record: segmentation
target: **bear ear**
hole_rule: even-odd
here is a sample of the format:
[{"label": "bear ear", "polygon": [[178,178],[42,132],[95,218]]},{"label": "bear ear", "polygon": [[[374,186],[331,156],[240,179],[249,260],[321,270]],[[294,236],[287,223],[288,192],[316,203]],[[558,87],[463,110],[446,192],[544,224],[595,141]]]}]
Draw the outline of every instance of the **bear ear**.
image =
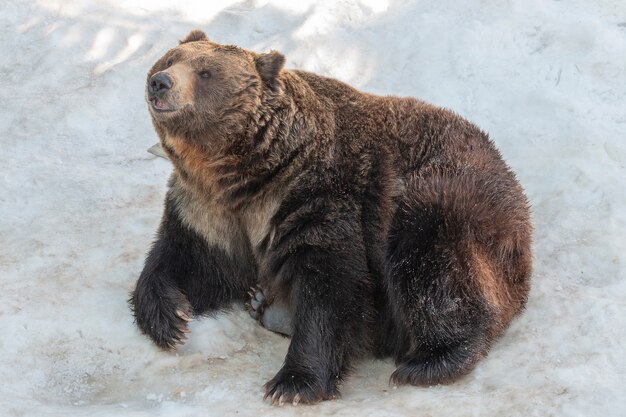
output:
[{"label": "bear ear", "polygon": [[198,29],[194,29],[183,39],[179,41],[179,44],[198,41],[208,41],[208,38],[206,34],[202,31]]},{"label": "bear ear", "polygon": [[264,54],[259,55],[255,60],[256,67],[259,74],[264,81],[270,83],[276,78],[283,67],[285,63],[285,57],[280,53],[276,51],[271,51],[271,52]]}]

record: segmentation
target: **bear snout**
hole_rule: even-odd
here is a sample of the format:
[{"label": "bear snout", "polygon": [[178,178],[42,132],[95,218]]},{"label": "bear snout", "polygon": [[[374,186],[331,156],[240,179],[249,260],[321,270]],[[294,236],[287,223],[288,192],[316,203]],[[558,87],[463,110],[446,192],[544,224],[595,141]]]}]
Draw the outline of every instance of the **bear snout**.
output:
[{"label": "bear snout", "polygon": [[161,95],[168,90],[171,89],[174,83],[171,76],[164,72],[158,72],[151,77],[148,83],[148,92],[151,99],[157,96]]}]

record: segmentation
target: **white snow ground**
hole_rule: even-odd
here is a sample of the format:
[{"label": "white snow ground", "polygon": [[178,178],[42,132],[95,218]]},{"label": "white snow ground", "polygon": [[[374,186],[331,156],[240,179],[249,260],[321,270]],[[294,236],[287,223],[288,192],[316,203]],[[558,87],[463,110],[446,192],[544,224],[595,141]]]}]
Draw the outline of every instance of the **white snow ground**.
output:
[{"label": "white snow ground", "polygon": [[[626,4],[623,0],[399,1],[186,1],[183,6],[161,0],[49,1],[3,0],[0,9],[0,416],[270,416],[274,415],[443,416],[626,416],[626,275]],[[489,131],[523,184],[533,205],[535,232],[533,287],[526,312],[520,316],[473,373],[453,385],[425,388],[387,386],[394,365],[389,361],[365,360],[343,386],[343,398],[314,406],[274,408],[262,400],[262,384],[279,369],[289,341],[258,327],[239,307],[232,314],[195,321],[189,342],[176,355],[159,351],[135,329],[126,303],[159,220],[170,163],[145,152],[156,140],[143,99],[144,73],[161,54],[194,27],[203,28],[214,40],[258,50],[279,49],[287,55],[288,67],[298,67],[337,77],[373,93],[416,96],[455,110]]]}]

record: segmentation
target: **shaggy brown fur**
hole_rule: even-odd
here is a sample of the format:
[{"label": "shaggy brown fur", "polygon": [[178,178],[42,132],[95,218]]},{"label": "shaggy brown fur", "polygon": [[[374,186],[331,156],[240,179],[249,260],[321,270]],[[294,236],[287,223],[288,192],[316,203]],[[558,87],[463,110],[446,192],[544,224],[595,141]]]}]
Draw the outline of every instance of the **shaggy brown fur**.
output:
[{"label": "shaggy brown fur", "polygon": [[411,98],[381,97],[363,93],[341,82],[310,73],[283,69],[284,57],[276,52],[261,54],[209,41],[203,32],[193,31],[175,48],[167,52],[148,73],[147,98],[156,131],[174,166],[161,227],[131,300],[139,328],[162,347],[171,348],[183,340],[189,315],[211,313],[244,298],[249,286],[261,285],[268,306],[275,302],[292,315],[289,321],[294,333],[283,367],[265,387],[273,402],[312,402],[338,396],[338,386],[355,359],[368,352],[393,356],[399,365],[391,380],[401,384],[427,385],[451,382],[470,371],[527,300],[531,267],[529,210],[522,189],[485,133],[454,113]]}]

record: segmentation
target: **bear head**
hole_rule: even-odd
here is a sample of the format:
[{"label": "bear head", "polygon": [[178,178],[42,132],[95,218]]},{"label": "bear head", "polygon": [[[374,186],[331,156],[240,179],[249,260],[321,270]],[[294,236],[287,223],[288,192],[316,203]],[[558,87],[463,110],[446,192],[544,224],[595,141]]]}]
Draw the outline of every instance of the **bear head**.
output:
[{"label": "bear head", "polygon": [[218,44],[209,40],[205,33],[195,29],[156,62],[147,74],[146,97],[153,122],[159,135],[175,135],[191,141],[198,141],[204,144],[208,141],[218,141],[244,132],[259,119],[260,108],[268,96],[280,94],[281,86],[280,73],[285,61],[284,55],[274,51],[262,55],[238,47]]}]

